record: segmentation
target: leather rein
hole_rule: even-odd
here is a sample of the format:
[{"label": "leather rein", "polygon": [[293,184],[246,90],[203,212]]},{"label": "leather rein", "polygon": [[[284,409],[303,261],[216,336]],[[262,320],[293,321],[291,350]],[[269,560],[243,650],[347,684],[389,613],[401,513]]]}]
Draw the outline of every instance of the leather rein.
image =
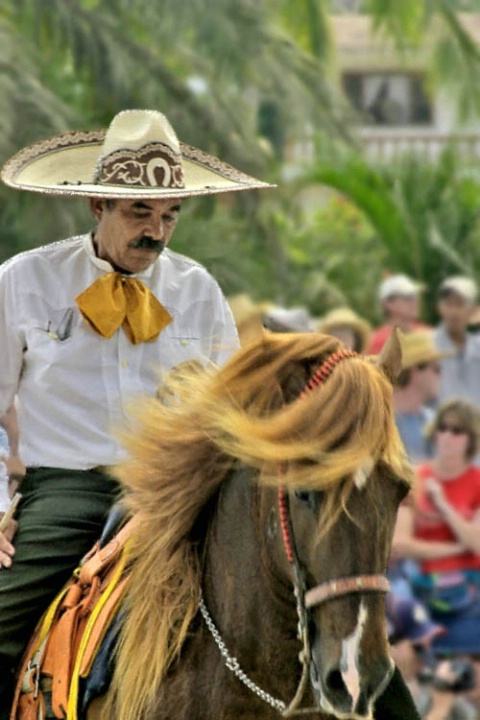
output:
[{"label": "leather rein", "polygon": [[[294,697],[288,706],[282,701],[273,697],[253,683],[242,670],[236,658],[230,655],[207,609],[203,598],[200,599],[199,608],[205,622],[225,661],[226,667],[234,673],[251,691],[280,712],[284,718],[319,713],[319,708],[298,708],[307,688],[311,658],[311,649],[308,628],[309,610],[323,603],[347,594],[369,592],[387,593],[390,588],[387,578],[382,574],[360,575],[329,580],[310,589],[306,588],[305,573],[296,550],[289,506],[289,495],[281,485],[278,491],[278,509],[284,546],[288,562],[292,566],[293,584],[298,620],[298,639],[304,644],[299,656],[302,667],[302,674]],[[342,350],[331,355],[317,370],[299,395],[300,399],[324,382],[338,363],[345,359],[359,356],[354,351]]]}]

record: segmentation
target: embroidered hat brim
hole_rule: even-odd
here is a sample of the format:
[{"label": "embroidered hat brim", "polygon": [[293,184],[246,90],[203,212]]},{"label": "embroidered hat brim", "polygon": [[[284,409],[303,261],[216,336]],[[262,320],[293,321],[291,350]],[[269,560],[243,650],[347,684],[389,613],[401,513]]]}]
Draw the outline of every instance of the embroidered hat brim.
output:
[{"label": "embroidered hat brim", "polygon": [[31,145],[18,152],[4,165],[1,176],[4,183],[13,188],[53,195],[118,198],[177,198],[272,187],[276,186],[259,180],[240,171],[215,157],[195,147],[178,142],[178,159],[171,147],[165,146],[161,149],[162,143],[151,140],[132,152],[127,148],[120,148],[107,156],[109,164],[103,164],[99,173],[107,130],[68,132]]}]

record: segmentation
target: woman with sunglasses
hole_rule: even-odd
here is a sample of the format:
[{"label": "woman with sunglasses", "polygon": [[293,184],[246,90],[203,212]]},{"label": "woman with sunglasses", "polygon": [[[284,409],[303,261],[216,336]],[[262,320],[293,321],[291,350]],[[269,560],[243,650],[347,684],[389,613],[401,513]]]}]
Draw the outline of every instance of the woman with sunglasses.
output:
[{"label": "woman with sunglasses", "polygon": [[[480,468],[474,464],[479,449],[480,417],[476,407],[464,400],[451,399],[439,406],[426,433],[434,448],[433,458],[417,467],[418,485],[411,498],[400,508],[393,543],[393,556],[417,560],[418,570],[411,578],[414,594],[427,605],[433,618],[445,628],[445,633],[435,638],[431,646],[438,657],[454,658],[453,662],[437,666],[435,685],[439,690],[466,690],[476,686],[474,667],[462,659],[470,656],[480,661]],[[448,714],[429,714],[427,718],[447,718]],[[477,674],[480,679],[480,663],[476,662]]]}]

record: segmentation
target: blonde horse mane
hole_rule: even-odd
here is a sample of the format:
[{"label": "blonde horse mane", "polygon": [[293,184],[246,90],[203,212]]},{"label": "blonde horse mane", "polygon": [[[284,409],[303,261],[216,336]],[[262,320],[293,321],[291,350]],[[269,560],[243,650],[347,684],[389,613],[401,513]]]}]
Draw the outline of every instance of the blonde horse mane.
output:
[{"label": "blonde horse mane", "polygon": [[[410,471],[395,426],[391,400],[392,386],[384,373],[370,360],[358,357],[343,360],[325,383],[302,398],[298,397],[306,382],[323,361],[340,347],[334,338],[312,333],[303,335],[271,334],[238,352],[227,364],[218,370],[204,369],[170,374],[162,400],[147,400],[138,410],[139,430],[125,440],[131,458],[118,473],[126,491],[124,504],[137,517],[136,532],[130,548],[132,572],[124,604],[126,612],[116,659],[116,671],[103,716],[132,720],[146,720],[154,708],[159,686],[179,655],[191,622],[197,612],[200,593],[201,562],[190,534],[199,514],[219,488],[236,459],[258,469],[260,482],[278,484],[278,463],[284,468],[280,482],[288,487],[311,489],[337,489],[361,467],[371,467],[380,460],[390,465],[393,473],[408,480]],[[343,486],[340,509],[337,498],[326,505],[331,517],[340,511],[351,483]]]}]

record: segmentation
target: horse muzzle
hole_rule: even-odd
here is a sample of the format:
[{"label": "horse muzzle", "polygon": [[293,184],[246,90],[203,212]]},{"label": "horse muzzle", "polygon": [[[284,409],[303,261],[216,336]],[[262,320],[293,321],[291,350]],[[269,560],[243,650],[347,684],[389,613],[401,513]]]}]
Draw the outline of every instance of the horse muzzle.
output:
[{"label": "horse muzzle", "polygon": [[394,671],[394,663],[387,658],[379,663],[364,676],[359,679],[356,692],[352,690],[351,685],[345,679],[345,673],[342,669],[340,663],[327,669],[323,672],[319,670],[316,662],[313,658],[310,667],[310,679],[316,702],[321,710],[339,719],[352,720],[367,720],[373,717],[373,711],[375,700],[385,691]]},{"label": "horse muzzle", "polygon": [[[386,687],[395,669],[388,650],[386,634],[382,632],[383,605],[378,597],[359,596],[357,604],[347,600],[354,578],[345,580],[327,599],[338,601],[324,605],[326,598],[321,597],[324,591],[322,585],[305,598],[311,606],[320,604],[324,607],[319,610],[316,619],[312,618],[310,629],[311,636],[310,673],[312,687],[318,704],[322,709],[338,718],[353,718],[365,720],[372,717],[374,702]],[[386,580],[378,576],[372,576],[369,590],[386,591],[387,587]],[[350,635],[344,636],[340,630],[350,625]],[[317,602],[312,602],[314,596]],[[344,600],[337,597],[344,596]]]}]

